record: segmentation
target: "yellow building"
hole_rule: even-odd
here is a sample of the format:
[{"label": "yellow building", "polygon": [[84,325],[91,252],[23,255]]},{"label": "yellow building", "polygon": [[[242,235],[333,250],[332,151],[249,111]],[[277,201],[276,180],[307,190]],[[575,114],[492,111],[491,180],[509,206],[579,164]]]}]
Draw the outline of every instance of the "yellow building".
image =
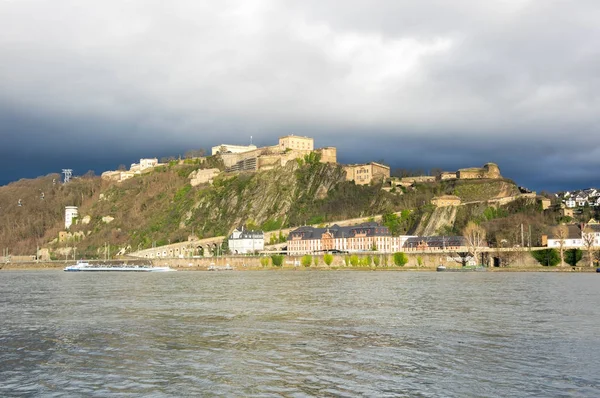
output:
[{"label": "yellow building", "polygon": [[375,162],[371,162],[367,164],[345,165],[344,169],[346,172],[346,181],[354,181],[358,185],[363,185],[370,184],[374,180],[384,180],[390,177],[390,167]]},{"label": "yellow building", "polygon": [[309,137],[302,136],[288,135],[289,136],[279,137],[279,146],[281,150],[289,149],[300,150],[308,150],[312,151],[314,148],[314,139]]}]

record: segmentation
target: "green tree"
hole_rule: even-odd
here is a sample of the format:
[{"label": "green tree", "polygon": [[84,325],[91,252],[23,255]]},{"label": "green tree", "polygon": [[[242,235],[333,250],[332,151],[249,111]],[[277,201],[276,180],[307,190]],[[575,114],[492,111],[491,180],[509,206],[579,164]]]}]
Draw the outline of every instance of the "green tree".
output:
[{"label": "green tree", "polygon": [[581,249],[573,248],[575,249],[570,249],[565,251],[565,262],[570,265],[575,267],[577,263],[582,259],[583,255],[583,251]]},{"label": "green tree", "polygon": [[310,266],[312,262],[312,257],[309,255],[303,255],[301,259],[301,264],[306,267],[310,267]]},{"label": "green tree", "polygon": [[273,255],[271,256],[272,264],[275,266],[280,267],[283,265],[283,261],[284,257],[283,255]]},{"label": "green tree", "polygon": [[401,221],[397,215],[393,213],[387,213],[382,216],[382,222],[389,230],[392,235],[392,236],[396,236],[400,234],[401,232]]},{"label": "green tree", "polygon": [[332,264],[334,257],[332,254],[328,253],[323,256],[323,259],[326,265],[330,266]]},{"label": "green tree", "polygon": [[407,262],[408,264],[408,258],[405,253],[401,252],[397,252],[393,254],[394,264],[397,266],[404,266]]},{"label": "green tree", "polygon": [[543,249],[545,250],[532,251],[531,254],[541,265],[546,266],[557,266],[560,262],[560,255],[558,251],[554,249]]}]

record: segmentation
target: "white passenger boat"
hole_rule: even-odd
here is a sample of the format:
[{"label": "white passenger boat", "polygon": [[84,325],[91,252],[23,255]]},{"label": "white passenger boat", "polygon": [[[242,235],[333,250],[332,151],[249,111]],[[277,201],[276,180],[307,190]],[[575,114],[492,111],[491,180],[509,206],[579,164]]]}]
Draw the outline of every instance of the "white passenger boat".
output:
[{"label": "white passenger boat", "polygon": [[151,265],[141,265],[119,264],[114,265],[112,264],[93,264],[83,261],[78,261],[75,265],[71,265],[64,268],[64,271],[71,272],[162,272],[177,271],[167,266],[163,267],[155,267]]}]

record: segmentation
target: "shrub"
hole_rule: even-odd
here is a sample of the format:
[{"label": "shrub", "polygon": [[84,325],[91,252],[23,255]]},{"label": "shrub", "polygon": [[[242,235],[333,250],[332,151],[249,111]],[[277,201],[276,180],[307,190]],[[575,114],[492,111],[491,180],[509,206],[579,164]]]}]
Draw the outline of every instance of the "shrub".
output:
[{"label": "shrub", "polygon": [[382,262],[383,266],[386,266],[387,268],[389,260],[388,255],[384,255],[382,258]]},{"label": "shrub", "polygon": [[359,257],[356,255],[351,255],[350,258],[350,264],[355,267],[359,264]]},{"label": "shrub", "polygon": [[379,256],[375,256],[373,259],[374,264],[377,268],[380,264],[380,260],[381,260]]},{"label": "shrub", "polygon": [[306,267],[310,267],[312,261],[312,257],[309,255],[303,255],[301,259],[301,264]]},{"label": "shrub", "polygon": [[401,252],[397,252],[393,254],[394,264],[397,266],[404,266],[408,261],[408,259],[405,253]]},{"label": "shrub", "polygon": [[345,256],[344,259],[345,266],[349,266],[350,264],[350,258],[349,256]]},{"label": "shrub", "polygon": [[[262,230],[267,232],[269,231],[273,231],[279,229],[282,225],[282,221],[279,219],[270,219],[266,221],[265,222],[261,227]],[[271,235],[275,237],[275,234]]]},{"label": "shrub", "polygon": [[261,265],[264,267],[268,266],[269,264],[269,257],[261,257],[260,260]]},{"label": "shrub", "polygon": [[271,256],[272,264],[275,266],[280,267],[283,265],[283,261],[284,257],[283,255],[273,255]]},{"label": "shrub", "polygon": [[332,263],[334,258],[332,254],[328,253],[323,256],[323,259],[326,265],[330,266]]},{"label": "shrub", "polygon": [[370,266],[372,263],[372,257],[369,255],[363,258],[363,264],[366,266]]},{"label": "shrub", "polygon": [[532,250],[531,254],[541,265],[546,266],[557,266],[560,262],[560,255],[558,251],[554,249],[543,249],[545,250],[533,251]]},{"label": "shrub", "polygon": [[565,263],[566,261],[569,265],[574,266],[581,260],[582,256],[583,253],[581,249],[568,249],[570,250],[566,250],[564,254],[565,258]]},{"label": "shrub", "polygon": [[418,266],[422,266],[423,264],[423,260],[422,256],[417,256],[417,262]]}]

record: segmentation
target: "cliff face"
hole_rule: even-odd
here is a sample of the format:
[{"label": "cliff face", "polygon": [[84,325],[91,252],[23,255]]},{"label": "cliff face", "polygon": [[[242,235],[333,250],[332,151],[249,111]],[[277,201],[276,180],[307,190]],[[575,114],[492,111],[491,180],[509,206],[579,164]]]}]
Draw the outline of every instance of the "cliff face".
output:
[{"label": "cliff face", "polygon": [[420,236],[430,236],[439,235],[445,229],[453,227],[455,221],[458,207],[454,206],[443,207],[435,208],[432,213],[423,216],[412,234]]},{"label": "cliff face", "polygon": [[345,173],[340,166],[318,163],[310,165],[299,166],[297,162],[289,162],[285,167],[254,174],[243,174],[232,176],[223,176],[215,180],[214,187],[201,193],[185,223],[201,222],[201,229],[205,234],[216,235],[227,234],[233,226],[247,224],[266,230],[317,222],[324,222],[354,217],[364,214],[375,214],[382,209],[381,203],[387,203],[386,199],[376,200],[385,194],[377,187],[359,187],[345,181]]}]

